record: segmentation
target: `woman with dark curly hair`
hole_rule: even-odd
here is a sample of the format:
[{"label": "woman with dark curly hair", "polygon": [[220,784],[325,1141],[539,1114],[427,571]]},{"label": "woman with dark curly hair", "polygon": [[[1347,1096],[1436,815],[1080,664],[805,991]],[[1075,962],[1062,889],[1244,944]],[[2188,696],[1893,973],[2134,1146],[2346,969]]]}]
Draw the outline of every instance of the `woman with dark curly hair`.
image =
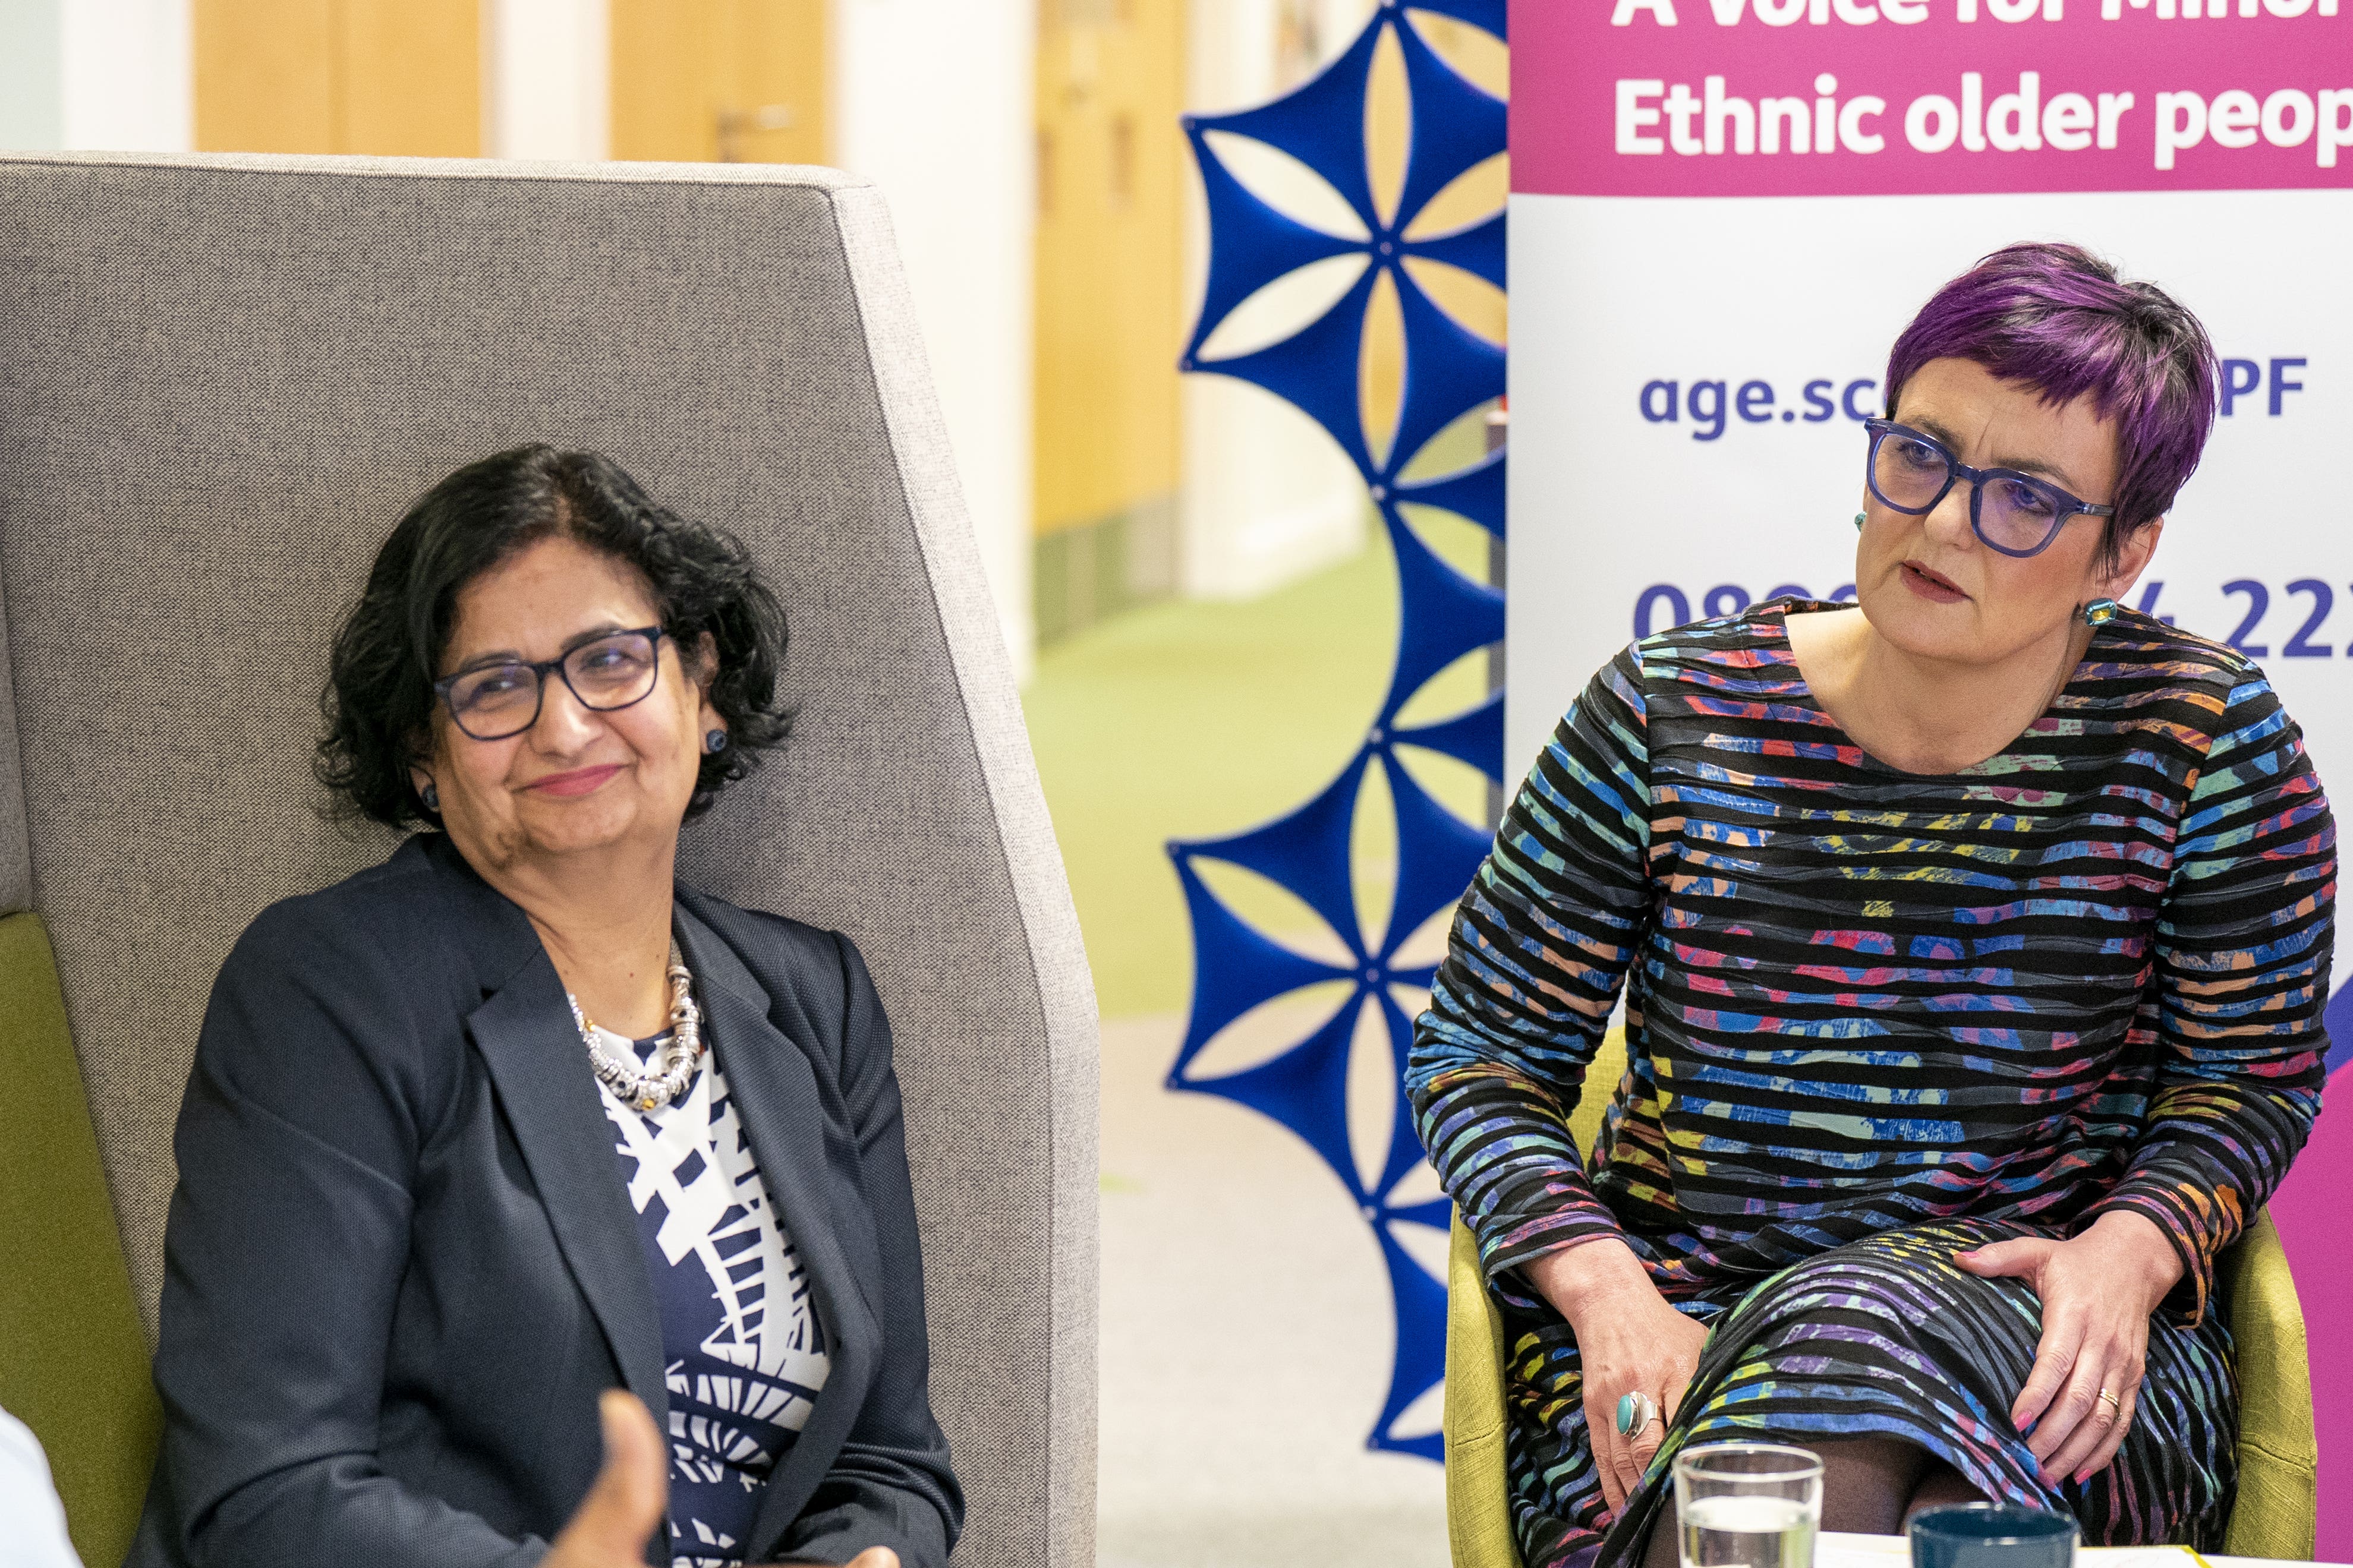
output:
[{"label": "woman with dark curly hair", "polygon": [[[417,832],[379,868],[264,911],[238,942],[216,981],[180,1116],[155,1374],[167,1427],[132,1563],[139,1568],[343,1563],[373,1568],[607,1564],[633,1506],[661,1562],[702,1566],[777,1561],[940,1568],[957,1536],[963,1500],[930,1406],[921,1266],[887,1021],[858,952],[844,936],[712,900],[673,881],[680,829],[786,733],[776,694],[786,621],[737,541],[666,512],[606,458],[534,445],[481,459],[435,486],[396,527],[334,645],[316,770],[342,812]],[[642,1466],[598,1486],[600,1405],[607,1447]]]}]

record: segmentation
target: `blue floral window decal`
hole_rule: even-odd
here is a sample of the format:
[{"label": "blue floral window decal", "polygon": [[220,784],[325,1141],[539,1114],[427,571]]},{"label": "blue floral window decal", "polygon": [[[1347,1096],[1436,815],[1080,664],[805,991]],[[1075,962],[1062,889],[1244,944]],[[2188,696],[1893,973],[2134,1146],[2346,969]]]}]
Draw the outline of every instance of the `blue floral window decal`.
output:
[{"label": "blue floral window decal", "polygon": [[[1501,209],[1464,226],[1428,234],[1416,226],[1441,191],[1505,150],[1505,103],[1459,71],[1425,37],[1420,17],[1444,17],[1504,38],[1505,0],[1384,0],[1362,33],[1326,68],[1289,95],[1241,111],[1184,121],[1208,202],[1208,258],[1203,302],[1179,369],[1240,379],[1287,401],[1322,428],[1358,468],[1395,558],[1400,625],[1388,684],[1360,745],[1325,788],[1287,816],[1229,837],[1168,845],[1190,917],[1196,967],[1188,1023],[1167,1087],[1231,1100],[1274,1119],[1309,1146],[1346,1189],[1377,1238],[1391,1291],[1396,1330],[1394,1367],[1367,1447],[1442,1459],[1439,1432],[1399,1433],[1398,1419],[1442,1381],[1446,1286],[1399,1239],[1401,1226],[1447,1231],[1448,1200],[1412,1195],[1410,1178],[1426,1167],[1396,1070],[1388,1074],[1391,1104],[1385,1150],[1363,1160],[1350,1140],[1349,1068],[1366,1009],[1374,1010],[1393,1062],[1401,1068],[1417,1010],[1434,970],[1399,956],[1411,936],[1457,902],[1489,847],[1490,826],[1462,819],[1400,763],[1401,749],[1440,753],[1501,783],[1504,699],[1499,689],[1442,720],[1398,722],[1402,712],[1442,669],[1504,637],[1503,593],[1451,565],[1407,521],[1403,507],[1430,508],[1466,520],[1500,542],[1504,527],[1504,452],[1432,474],[1415,462],[1442,432],[1504,394],[1504,349],[1454,319],[1407,263],[1439,263],[1504,288],[1506,217]],[[1244,302],[1288,275],[1348,256],[1362,258],[1362,271],[1333,304],[1286,338],[1246,352],[1206,358],[1204,347]],[[1220,155],[1212,134],[1260,142],[1307,166],[1346,203],[1362,234],[1345,236],[1292,216],[1252,192]],[[1220,1074],[1194,1069],[1219,1034],[1253,1010],[1309,988],[1340,1002],[1324,1021],[1251,1067]],[[1202,877],[1205,861],[1238,868],[1271,880],[1304,904],[1338,941],[1318,957],[1252,927]],[[1408,142],[1391,211],[1376,201],[1367,127],[1376,67],[1387,39],[1402,61]],[[1394,291],[1404,366],[1387,442],[1367,435],[1362,395],[1366,320],[1383,279]],[[1376,938],[1359,914],[1353,861],[1360,804],[1379,793],[1394,813],[1396,857],[1388,910]],[[1374,769],[1386,791],[1364,788]]]}]

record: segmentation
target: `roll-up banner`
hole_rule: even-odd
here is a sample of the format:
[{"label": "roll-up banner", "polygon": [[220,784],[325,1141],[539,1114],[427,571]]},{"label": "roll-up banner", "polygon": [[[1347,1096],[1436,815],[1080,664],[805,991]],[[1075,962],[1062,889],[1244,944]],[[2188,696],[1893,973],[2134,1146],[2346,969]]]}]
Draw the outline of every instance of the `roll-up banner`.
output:
[{"label": "roll-up banner", "polygon": [[[1525,771],[1589,674],[1630,639],[1787,592],[1850,598],[1866,419],[1881,412],[1888,347],[1933,289],[1992,249],[2020,239],[2071,239],[2163,286],[2203,319],[2225,363],[2221,419],[2132,604],[2238,647],[2261,663],[2298,722],[2342,816],[2353,816],[2353,23],[2339,0],[1511,0],[1511,435],[1507,767]],[[2353,1562],[2353,1336],[2333,1331],[2353,1284],[2342,1194],[2353,1189],[2353,1106],[2336,1105],[2274,1204],[2310,1321],[2323,1469],[2320,1557]],[[2353,1055],[2353,990],[2332,1002],[2332,1070]]]}]

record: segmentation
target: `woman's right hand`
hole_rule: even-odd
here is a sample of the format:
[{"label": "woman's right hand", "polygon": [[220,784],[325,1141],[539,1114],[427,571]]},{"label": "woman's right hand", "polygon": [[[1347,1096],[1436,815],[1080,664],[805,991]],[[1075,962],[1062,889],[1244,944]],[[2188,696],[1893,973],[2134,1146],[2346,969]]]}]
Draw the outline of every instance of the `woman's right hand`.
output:
[{"label": "woman's right hand", "polygon": [[[1585,1413],[1592,1452],[1606,1503],[1613,1519],[1641,1480],[1672,1422],[1696,1366],[1708,1331],[1665,1302],[1630,1247],[1616,1238],[1596,1238],[1544,1256],[1522,1267],[1522,1273],[1567,1320],[1575,1332],[1581,1360]],[[1621,1397],[1630,1392],[1645,1393],[1657,1403],[1661,1416],[1630,1437],[1619,1434],[1616,1413]]]}]

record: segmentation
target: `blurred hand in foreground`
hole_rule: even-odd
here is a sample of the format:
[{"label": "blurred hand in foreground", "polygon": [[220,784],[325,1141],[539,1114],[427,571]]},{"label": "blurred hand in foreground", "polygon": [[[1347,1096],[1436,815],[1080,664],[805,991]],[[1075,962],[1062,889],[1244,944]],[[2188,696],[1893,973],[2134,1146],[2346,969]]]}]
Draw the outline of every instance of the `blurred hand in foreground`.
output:
[{"label": "blurred hand in foreground", "polygon": [[[617,1389],[605,1392],[598,1405],[606,1460],[594,1485],[543,1560],[542,1568],[642,1568],[646,1544],[663,1519],[667,1504],[666,1454],[659,1433],[645,1405],[631,1394]],[[900,1568],[898,1556],[891,1549],[877,1546],[861,1552],[845,1568]]]}]

